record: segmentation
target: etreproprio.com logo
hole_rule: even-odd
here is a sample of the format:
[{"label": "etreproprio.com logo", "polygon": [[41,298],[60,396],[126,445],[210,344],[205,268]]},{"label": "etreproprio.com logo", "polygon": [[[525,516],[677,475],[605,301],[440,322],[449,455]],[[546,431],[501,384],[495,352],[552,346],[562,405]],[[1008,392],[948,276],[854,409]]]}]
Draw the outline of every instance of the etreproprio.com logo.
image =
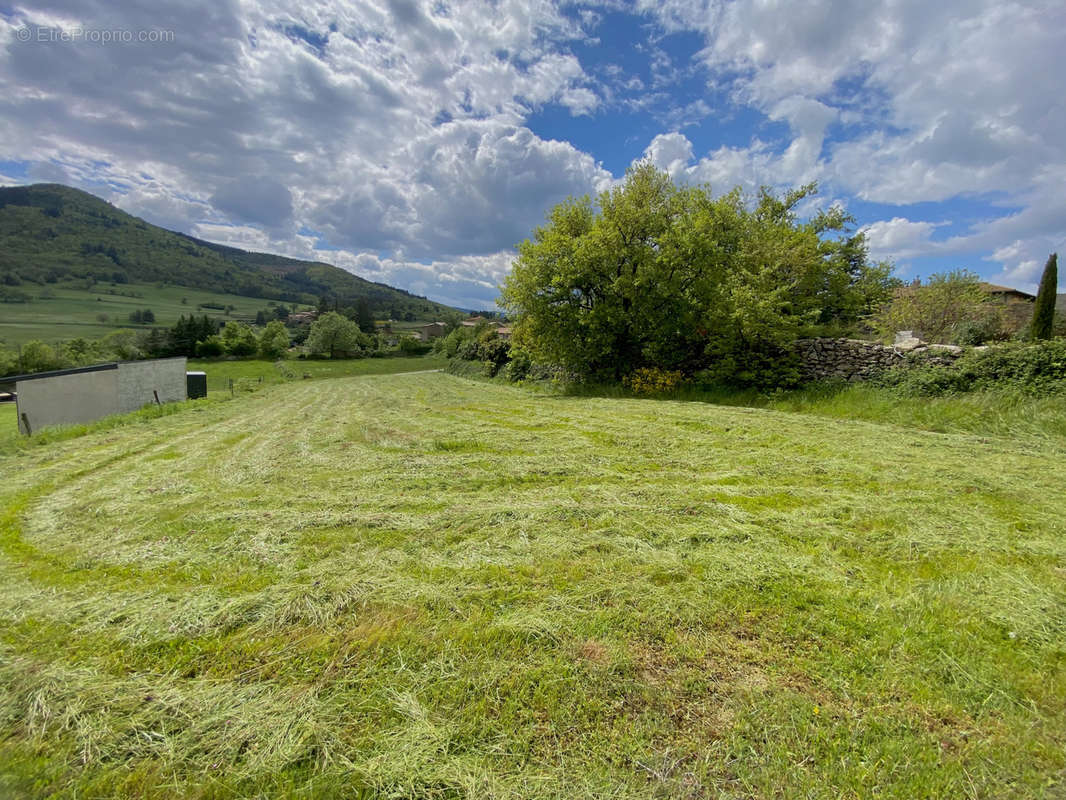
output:
[{"label": "etreproprio.com logo", "polygon": [[75,43],[100,44],[167,43],[175,41],[175,34],[173,30],[153,29],[141,29],[65,28],[35,26],[24,26],[17,29],[15,35],[17,41],[24,43]]}]

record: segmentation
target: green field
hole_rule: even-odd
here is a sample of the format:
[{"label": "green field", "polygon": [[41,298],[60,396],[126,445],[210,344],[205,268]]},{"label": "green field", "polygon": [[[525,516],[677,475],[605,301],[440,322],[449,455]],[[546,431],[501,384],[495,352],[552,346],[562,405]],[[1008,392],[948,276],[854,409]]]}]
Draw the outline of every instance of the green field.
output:
[{"label": "green field", "polygon": [[4,451],[9,444],[18,438],[16,407],[16,403],[0,403],[0,451]]},{"label": "green field", "polygon": [[437,373],[294,381],[2,457],[0,536],[0,795],[5,797],[846,798],[1063,797],[1066,762],[1066,438],[938,433],[900,426],[699,403],[546,395]]},{"label": "green field", "polygon": [[325,360],[288,360],[281,362],[281,367],[276,366],[277,362],[258,360],[190,360],[187,367],[191,371],[204,371],[207,375],[209,392],[228,390],[230,380],[241,386],[259,385],[285,382],[291,380],[334,378],[367,375],[377,375],[442,369],[448,364],[444,356],[429,356]]},{"label": "green field", "polygon": [[[118,328],[152,328],[129,323],[129,314],[135,310],[151,309],[156,317],[155,327],[172,327],[180,315],[205,314],[214,319],[254,320],[257,312],[267,307],[269,300],[218,293],[178,286],[162,286],[130,283],[110,285],[100,284],[91,290],[60,284],[46,287],[55,297],[39,298],[40,287],[30,287],[35,300],[28,303],[7,303],[0,305],[0,342],[12,347],[34,339],[52,343],[75,338],[98,339]],[[236,307],[229,317],[221,310],[196,308],[203,303]],[[107,315],[107,322],[97,319],[100,314]]]}]

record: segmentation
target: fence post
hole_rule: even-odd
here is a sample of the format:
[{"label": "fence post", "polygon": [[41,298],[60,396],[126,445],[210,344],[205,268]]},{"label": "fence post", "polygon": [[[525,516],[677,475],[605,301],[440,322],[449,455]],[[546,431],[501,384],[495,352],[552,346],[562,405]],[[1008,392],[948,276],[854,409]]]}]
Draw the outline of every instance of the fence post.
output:
[{"label": "fence post", "polygon": [[229,388],[231,395],[231,399],[234,395],[234,382],[232,378],[230,378],[229,381]]}]

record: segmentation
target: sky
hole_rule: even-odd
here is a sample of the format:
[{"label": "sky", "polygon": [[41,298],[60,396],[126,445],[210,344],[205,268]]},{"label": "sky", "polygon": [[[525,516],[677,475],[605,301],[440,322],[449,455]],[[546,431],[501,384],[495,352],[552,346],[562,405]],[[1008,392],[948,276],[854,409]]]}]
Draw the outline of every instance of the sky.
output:
[{"label": "sky", "polygon": [[0,0],[0,185],[55,181],[83,188],[152,223],[223,244],[333,263],[354,273],[464,308],[492,308],[519,243],[566,197],[599,193],[618,183],[633,163],[647,158],[680,182],[707,185],[715,193],[818,182],[819,192],[801,211],[842,205],[866,233],[872,258],[890,260],[903,280],[963,268],[993,282],[1034,291],[1047,255],[1066,246],[1066,107],[1062,93],[1066,3],[992,0],[888,0],[878,3],[837,0],[650,0],[587,2],[403,0],[39,0],[22,5]]}]

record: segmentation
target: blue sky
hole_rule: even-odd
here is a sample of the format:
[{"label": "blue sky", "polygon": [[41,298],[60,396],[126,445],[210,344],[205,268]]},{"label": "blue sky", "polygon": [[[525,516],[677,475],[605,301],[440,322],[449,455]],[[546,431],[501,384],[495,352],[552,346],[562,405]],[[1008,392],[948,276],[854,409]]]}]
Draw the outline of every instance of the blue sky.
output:
[{"label": "blue sky", "polygon": [[1066,105],[1060,101],[1061,53],[1066,45],[1066,10],[1061,3],[989,0],[899,1],[877,5],[836,0],[650,0],[587,2],[340,0],[194,0],[163,5],[132,0],[36,0],[32,5],[0,4],[0,184],[57,181],[85,188],[152,222],[225,244],[332,262],[358,274],[464,307],[491,307],[520,240],[563,198],[608,189],[639,159],[649,159],[680,182],[711,184],[713,192],[818,182],[821,192],[806,209],[842,204],[866,232],[873,257],[891,260],[902,278],[963,267],[995,282],[1032,290],[1048,253],[1066,245]]}]

